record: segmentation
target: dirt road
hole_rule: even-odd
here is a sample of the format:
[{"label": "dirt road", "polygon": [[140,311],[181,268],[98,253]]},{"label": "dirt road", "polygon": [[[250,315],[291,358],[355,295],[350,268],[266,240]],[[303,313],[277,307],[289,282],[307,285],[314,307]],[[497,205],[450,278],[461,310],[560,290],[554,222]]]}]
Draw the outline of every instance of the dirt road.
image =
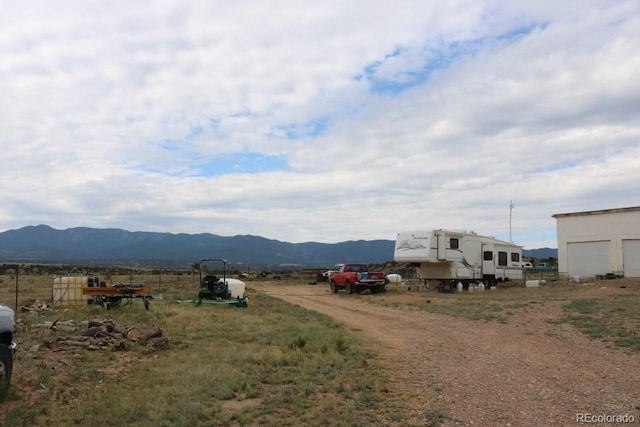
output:
[{"label": "dirt road", "polygon": [[[443,426],[465,425],[484,426],[563,426],[579,425],[579,416],[626,415],[636,418],[634,425],[640,423],[640,356],[585,337],[568,324],[554,324],[547,321],[561,316],[560,307],[545,303],[544,310],[534,310],[505,323],[476,321],[429,313],[370,304],[355,296],[331,294],[327,286],[288,286],[266,284],[257,290],[315,311],[327,314],[353,331],[371,340],[379,352],[383,363],[393,372],[394,388],[408,400],[417,421],[438,415]],[[594,425],[617,425],[612,422]]]}]

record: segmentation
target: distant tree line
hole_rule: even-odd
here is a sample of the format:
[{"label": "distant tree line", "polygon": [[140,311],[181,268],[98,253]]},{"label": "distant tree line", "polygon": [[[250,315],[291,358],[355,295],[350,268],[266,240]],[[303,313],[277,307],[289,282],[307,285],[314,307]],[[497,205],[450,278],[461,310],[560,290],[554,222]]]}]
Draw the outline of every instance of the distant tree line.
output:
[{"label": "distant tree line", "polygon": [[5,263],[0,264],[0,275],[12,275],[16,273],[34,275],[60,275],[67,274],[90,275],[98,275],[106,277],[113,275],[138,274],[161,274],[165,273],[180,274],[191,274],[191,270],[183,268],[151,268],[118,266],[92,265],[56,264],[6,263]]}]

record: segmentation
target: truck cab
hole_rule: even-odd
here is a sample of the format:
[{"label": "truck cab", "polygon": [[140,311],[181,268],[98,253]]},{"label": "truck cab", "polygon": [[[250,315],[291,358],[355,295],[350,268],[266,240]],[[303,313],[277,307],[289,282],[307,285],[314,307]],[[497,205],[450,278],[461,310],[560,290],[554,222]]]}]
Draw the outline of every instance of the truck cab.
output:
[{"label": "truck cab", "polygon": [[359,293],[363,290],[368,289],[372,293],[381,293],[386,292],[387,279],[383,272],[369,272],[366,264],[351,264],[342,264],[339,270],[330,276],[330,285],[332,293],[337,293],[339,289],[344,289],[349,294],[354,292]]}]

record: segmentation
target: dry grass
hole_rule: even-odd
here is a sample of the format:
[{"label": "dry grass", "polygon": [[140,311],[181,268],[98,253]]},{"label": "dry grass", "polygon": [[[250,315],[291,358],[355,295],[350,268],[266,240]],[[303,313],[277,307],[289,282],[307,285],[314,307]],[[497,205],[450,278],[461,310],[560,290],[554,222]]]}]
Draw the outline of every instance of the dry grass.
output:
[{"label": "dry grass", "polygon": [[[134,300],[133,304],[109,311],[97,306],[47,309],[29,313],[18,310],[18,329],[15,337],[20,346],[8,399],[2,403],[3,415],[0,421],[13,426],[86,425],[102,426],[117,425],[161,426],[166,425],[368,425],[402,423],[407,410],[397,401],[388,403],[388,379],[376,363],[376,355],[341,326],[325,316],[249,291],[250,304],[248,308],[178,304],[177,299],[195,296],[197,289],[190,277],[165,275],[161,278],[147,275],[114,277],[114,281],[136,281],[152,284],[151,293],[162,298],[152,301],[150,311],[145,311],[141,300]],[[144,333],[159,326],[171,340],[173,346],[165,351],[135,344],[127,352],[72,350],[60,348],[55,339],[64,333],[41,327],[46,321],[102,319],[106,317]],[[51,299],[51,277],[20,275],[19,280],[18,306]],[[11,304],[15,299],[14,276],[1,276],[0,300]]]},{"label": "dry grass", "polygon": [[[197,292],[197,275],[148,274],[114,277],[113,281],[132,281],[150,284],[152,294],[163,298],[152,301],[150,311],[145,311],[140,300],[116,310],[107,311],[99,307],[58,308],[31,313],[18,311],[19,326],[16,338],[20,347],[8,400],[2,403],[0,424],[21,426],[72,425],[300,425],[404,425],[411,416],[410,411],[389,387],[391,372],[386,372],[375,354],[339,324],[329,318],[254,292],[249,281],[250,306],[246,309],[178,304],[176,300],[195,296]],[[411,311],[415,310],[491,322],[526,322],[536,313],[544,311],[555,316],[547,322],[573,326],[594,339],[637,350],[640,327],[640,281],[613,280],[585,284],[553,283],[535,290],[517,286],[484,293],[445,294],[433,292],[407,292],[405,288],[391,285],[387,294],[336,295],[341,299],[356,299]],[[143,333],[160,326],[171,339],[173,347],[164,351],[135,344],[128,352],[90,352],[83,350],[62,350],[56,347],[56,334],[47,328],[37,327],[46,321],[102,319],[108,316]],[[21,275],[19,279],[19,307],[37,300],[47,301],[51,295],[51,276]],[[15,298],[15,275],[0,276],[0,301],[13,305]],[[432,407],[429,418],[431,425],[446,424],[447,413]],[[287,283],[305,286],[308,280],[298,278]]]},{"label": "dry grass", "polygon": [[389,286],[389,293],[382,296],[357,295],[368,302],[389,306],[412,309],[476,320],[493,321],[505,323],[511,318],[524,315],[528,312],[540,309],[547,304],[560,305],[564,312],[563,316],[549,320],[550,323],[569,323],[591,338],[609,341],[618,346],[640,352],[640,279],[617,279],[611,280],[592,281],[578,284],[565,281],[553,281],[538,288],[525,288],[523,284],[515,282],[508,286],[494,291],[457,293],[449,294],[431,291],[407,292],[407,287]]}]

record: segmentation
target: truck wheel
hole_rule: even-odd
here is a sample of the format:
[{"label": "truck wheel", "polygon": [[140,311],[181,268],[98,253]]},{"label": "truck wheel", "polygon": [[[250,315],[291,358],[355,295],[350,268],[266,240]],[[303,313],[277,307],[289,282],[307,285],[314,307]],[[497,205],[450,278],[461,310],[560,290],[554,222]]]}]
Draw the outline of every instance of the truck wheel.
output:
[{"label": "truck wheel", "polygon": [[8,388],[10,382],[12,371],[12,362],[13,360],[11,351],[8,346],[4,344],[0,344],[0,399],[4,397]]},{"label": "truck wheel", "polygon": [[345,286],[347,294],[352,294],[353,292],[353,290],[350,281],[347,280],[345,283]]},{"label": "truck wheel", "polygon": [[338,290],[335,284],[335,281],[331,280],[330,284],[331,292],[333,293],[337,293],[338,291]]}]

